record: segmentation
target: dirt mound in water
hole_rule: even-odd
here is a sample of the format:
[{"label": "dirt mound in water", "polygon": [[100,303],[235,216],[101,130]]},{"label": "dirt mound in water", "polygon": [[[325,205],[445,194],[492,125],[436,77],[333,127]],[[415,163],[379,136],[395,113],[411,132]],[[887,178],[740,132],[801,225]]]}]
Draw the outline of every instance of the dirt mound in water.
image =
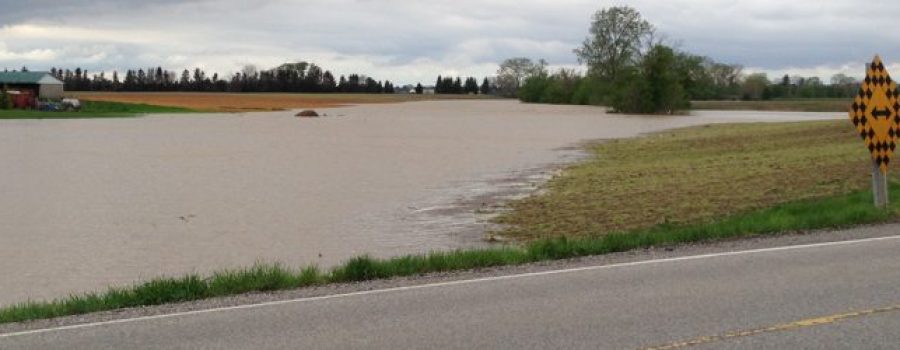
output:
[{"label": "dirt mound in water", "polygon": [[316,111],[312,110],[304,110],[296,114],[297,117],[319,117],[319,115]]}]

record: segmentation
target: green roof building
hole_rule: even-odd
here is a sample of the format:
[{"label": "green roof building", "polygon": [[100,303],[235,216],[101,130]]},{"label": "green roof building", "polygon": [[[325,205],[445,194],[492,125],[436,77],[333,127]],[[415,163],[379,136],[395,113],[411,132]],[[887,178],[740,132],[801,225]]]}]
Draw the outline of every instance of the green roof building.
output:
[{"label": "green roof building", "polygon": [[56,78],[48,72],[0,72],[0,86],[4,86],[10,90],[26,90],[32,92],[34,96],[44,99],[62,99],[64,91],[63,82]]}]

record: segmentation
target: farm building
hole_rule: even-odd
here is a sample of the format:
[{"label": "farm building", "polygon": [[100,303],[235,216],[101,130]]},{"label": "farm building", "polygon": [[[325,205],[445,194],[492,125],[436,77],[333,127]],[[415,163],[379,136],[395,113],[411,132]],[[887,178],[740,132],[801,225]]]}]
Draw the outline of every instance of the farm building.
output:
[{"label": "farm building", "polygon": [[63,82],[56,78],[48,72],[0,72],[0,86],[5,86],[8,90],[15,91],[21,95],[28,95],[44,99],[62,99],[64,91]]}]

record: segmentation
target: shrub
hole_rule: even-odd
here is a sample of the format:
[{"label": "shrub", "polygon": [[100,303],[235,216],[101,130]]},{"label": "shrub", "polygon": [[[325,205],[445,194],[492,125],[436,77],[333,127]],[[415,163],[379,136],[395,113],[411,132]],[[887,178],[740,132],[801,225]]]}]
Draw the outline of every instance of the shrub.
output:
[{"label": "shrub", "polygon": [[0,109],[11,109],[13,106],[13,102],[11,97],[8,93],[7,87],[3,85],[3,87],[0,91]]}]

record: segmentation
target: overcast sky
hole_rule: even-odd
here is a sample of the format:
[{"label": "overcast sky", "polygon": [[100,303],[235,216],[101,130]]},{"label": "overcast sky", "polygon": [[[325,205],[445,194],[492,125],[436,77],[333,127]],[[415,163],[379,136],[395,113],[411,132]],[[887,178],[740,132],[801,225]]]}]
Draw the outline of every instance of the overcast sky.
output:
[{"label": "overcast sky", "polygon": [[519,56],[545,59],[555,66],[578,66],[573,51],[585,39],[592,13],[607,6],[626,5],[634,7],[678,48],[723,62],[743,64],[750,71],[765,71],[773,78],[787,73],[828,79],[838,71],[857,77],[864,75],[862,64],[878,52],[899,76],[900,70],[890,63],[900,61],[900,33],[896,25],[900,12],[899,1],[872,1],[774,0],[735,1],[691,0],[582,1],[484,0],[425,1],[391,0],[0,0],[0,68],[17,69],[24,65],[33,70],[82,67],[94,72],[158,66],[173,70],[197,67],[229,76],[247,63],[268,69],[284,62],[311,61],[337,74],[362,73],[400,83],[431,83],[438,74],[486,76],[494,73],[502,59]]}]

